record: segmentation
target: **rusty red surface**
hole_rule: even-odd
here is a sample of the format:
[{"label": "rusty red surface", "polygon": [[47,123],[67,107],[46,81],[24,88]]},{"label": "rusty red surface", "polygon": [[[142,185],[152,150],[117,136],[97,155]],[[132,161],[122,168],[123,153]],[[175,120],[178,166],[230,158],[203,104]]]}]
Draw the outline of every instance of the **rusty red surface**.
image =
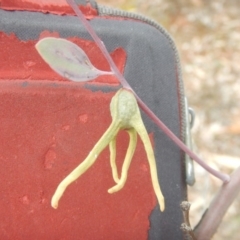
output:
[{"label": "rusty red surface", "polygon": [[[22,41],[12,34],[0,33],[0,41],[2,45],[0,63],[0,170],[1,181],[0,188],[1,195],[0,202],[0,239],[95,239],[122,239],[126,240],[139,239],[147,239],[149,224],[148,218],[156,203],[155,195],[152,187],[147,159],[142,143],[139,141],[129,172],[128,180],[124,188],[120,191],[111,195],[106,192],[114,184],[111,173],[108,149],[104,150],[93,167],[89,170],[68,188],[60,202],[59,207],[56,211],[50,205],[51,198],[56,188],[62,179],[83,160],[110,124],[111,120],[109,108],[109,104],[114,92],[107,93],[86,89],[84,84],[75,83],[62,78],[52,71],[42,60],[34,48],[36,41]],[[103,70],[107,70],[108,66],[94,43],[72,37],[71,40],[80,45],[84,49],[95,66]],[[128,143],[128,136],[122,132],[118,138],[117,151],[118,168],[120,169]],[[123,49],[118,49],[111,53],[122,73],[125,65],[126,55]],[[100,77],[91,83],[93,85],[100,84],[108,86],[118,85],[117,80],[110,76]],[[41,37],[48,36],[49,32],[44,32]],[[56,37],[58,33],[53,33]]]}]

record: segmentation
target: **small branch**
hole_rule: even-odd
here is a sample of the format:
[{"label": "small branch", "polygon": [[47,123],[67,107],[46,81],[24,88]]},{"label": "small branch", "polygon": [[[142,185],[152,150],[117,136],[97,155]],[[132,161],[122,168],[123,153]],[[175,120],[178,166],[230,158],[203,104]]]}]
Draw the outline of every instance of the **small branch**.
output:
[{"label": "small branch", "polygon": [[68,4],[72,7],[76,14],[100,49],[108,62],[113,72],[119,80],[123,87],[124,88],[131,90],[134,94],[136,98],[138,103],[141,108],[164,133],[177,145],[194,160],[209,172],[216,177],[220,179],[224,182],[228,182],[230,179],[228,175],[222,173],[215,170],[208,165],[194,153],[176,136],[171,131],[146,105],[137,95],[134,91],[120,72],[117,67],[113,61],[104,44],[101,40],[97,35],[89,23],[85,18],[81,11],[78,7],[74,0],[66,0]]},{"label": "small branch", "polygon": [[184,223],[181,224],[181,229],[184,233],[185,234],[187,239],[192,240],[196,240],[196,236],[195,238],[194,233],[191,227],[189,219],[189,212],[191,204],[188,202],[187,201],[183,201],[180,205],[181,209],[182,210],[184,219]]},{"label": "small branch", "polygon": [[238,169],[234,171],[231,175],[231,181],[227,184],[223,184],[222,186],[212,201],[209,207],[204,214],[202,218],[196,227],[194,231],[195,234],[198,240],[202,240],[211,239],[211,238],[214,234],[219,226],[221,222],[223,217],[230,206],[239,193],[240,191],[240,167],[238,167]]}]

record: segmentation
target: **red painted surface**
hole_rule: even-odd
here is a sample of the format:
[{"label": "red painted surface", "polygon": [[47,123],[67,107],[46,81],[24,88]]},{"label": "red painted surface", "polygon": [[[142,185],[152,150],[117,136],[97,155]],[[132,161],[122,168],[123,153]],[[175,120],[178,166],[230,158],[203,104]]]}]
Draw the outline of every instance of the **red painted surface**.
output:
[{"label": "red painted surface", "polygon": [[[13,35],[8,36],[1,32],[0,41],[5,47],[1,48],[0,69],[0,173],[1,178],[0,191],[0,239],[12,239],[16,240],[29,239],[94,239],[113,239],[120,240],[147,239],[149,224],[148,216],[156,204],[156,199],[152,187],[147,159],[142,143],[139,141],[130,169],[126,186],[120,191],[111,195],[106,192],[114,184],[111,173],[108,149],[104,150],[94,165],[89,170],[67,189],[56,210],[50,207],[50,200],[56,188],[62,179],[83,160],[110,124],[111,120],[109,108],[110,100],[114,93],[93,92],[84,88],[84,84],[74,83],[60,77],[51,70],[39,57],[34,47],[35,41],[22,42]],[[106,70],[108,66],[93,43],[73,38],[72,40],[84,48],[94,65],[101,69]],[[128,143],[128,136],[122,132],[118,138],[117,151],[118,166],[120,170]],[[112,53],[113,57],[122,71],[124,66],[126,54],[121,48]],[[109,76],[103,79],[99,78],[90,84],[104,84],[109,86],[116,85],[116,79]]]},{"label": "red painted surface", "polygon": [[[74,13],[71,7],[69,7],[69,6],[65,0],[0,0],[0,8],[7,10],[19,10],[36,11],[46,13],[51,13],[61,15],[69,14],[73,15]],[[98,15],[96,9],[92,8],[90,4],[88,3],[84,6],[80,6],[81,11],[82,11],[87,19],[90,19]]]},{"label": "red painted surface", "polygon": [[[36,41],[21,41],[13,34],[7,35],[0,31],[0,41],[2,46],[1,51],[1,61],[0,70],[2,79],[15,79],[38,80],[47,80],[62,81],[69,82],[66,78],[61,77],[56,73],[43,61],[38,53],[35,48]],[[94,66],[99,69],[109,71],[110,69],[106,60],[94,42],[85,40],[77,38],[67,38],[77,44],[85,51]],[[112,58],[120,70],[122,73],[125,65],[126,57],[126,53],[122,48],[118,48],[111,53]],[[119,85],[119,81],[113,76],[101,76],[90,82],[101,83],[107,83],[113,85]],[[50,33],[47,31],[41,32],[40,38],[51,36],[58,37],[58,33]]]}]

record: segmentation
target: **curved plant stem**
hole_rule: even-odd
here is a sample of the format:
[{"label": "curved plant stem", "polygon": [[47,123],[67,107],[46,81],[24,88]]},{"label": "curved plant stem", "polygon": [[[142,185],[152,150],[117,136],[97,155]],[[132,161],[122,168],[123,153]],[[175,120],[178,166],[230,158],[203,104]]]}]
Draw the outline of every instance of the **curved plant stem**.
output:
[{"label": "curved plant stem", "polygon": [[198,225],[196,227],[194,231],[195,235],[196,236],[198,240],[204,240],[209,239],[213,236],[220,224],[222,219],[229,207],[240,192],[240,167],[238,167],[238,169],[234,171],[231,175],[231,181],[227,184],[223,184],[222,186],[212,201],[209,207],[204,214]]},{"label": "curved plant stem", "polygon": [[124,88],[131,90],[134,94],[140,107],[165,134],[177,145],[194,160],[197,162],[204,168],[209,172],[216,177],[220,179],[224,182],[228,182],[231,178],[227,175],[222,173],[215,170],[208,165],[194,153],[175,135],[172,132],[146,105],[137,95],[134,91],[120,72],[117,67],[113,61],[104,44],[94,31],[89,23],[85,18],[81,11],[78,7],[74,0],[66,0],[68,4],[72,7],[78,17],[100,49],[108,62],[113,72],[119,80],[123,87]]},{"label": "curved plant stem", "polygon": [[224,174],[212,168],[208,165],[201,159],[192,151],[175,135],[173,133],[170,129],[168,129],[166,125],[152,112],[140,98],[137,95],[135,96],[141,109],[146,113],[146,111],[148,115],[161,130],[178,146],[193,159],[200,165],[209,172],[216,177],[220,179],[224,182],[228,182],[230,178],[229,177],[227,174]]}]

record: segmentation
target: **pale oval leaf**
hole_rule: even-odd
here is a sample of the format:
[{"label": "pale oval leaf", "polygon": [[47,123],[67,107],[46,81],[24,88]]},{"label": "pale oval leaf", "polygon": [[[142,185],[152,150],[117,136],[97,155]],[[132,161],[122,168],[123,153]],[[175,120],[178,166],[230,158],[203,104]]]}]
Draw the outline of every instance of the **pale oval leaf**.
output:
[{"label": "pale oval leaf", "polygon": [[75,44],[65,39],[51,37],[47,37],[39,41],[35,46],[38,52],[46,63],[55,71],[62,76],[67,78],[70,80],[78,82],[91,80],[101,75],[112,75],[112,72],[102,71],[98,69],[93,66],[85,52],[81,48]]}]

